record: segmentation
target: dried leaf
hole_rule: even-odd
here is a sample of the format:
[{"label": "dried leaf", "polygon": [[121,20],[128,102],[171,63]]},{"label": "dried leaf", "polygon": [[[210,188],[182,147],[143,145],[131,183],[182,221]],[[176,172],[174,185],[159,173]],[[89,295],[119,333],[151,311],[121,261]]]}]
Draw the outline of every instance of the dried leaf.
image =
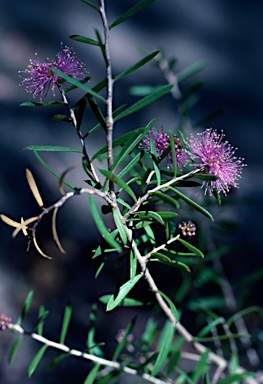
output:
[{"label": "dried leaf", "polygon": [[57,246],[60,251],[60,252],[65,254],[66,252],[63,248],[58,237],[57,231],[56,228],[56,220],[58,209],[58,207],[56,207],[53,212],[52,221],[52,231],[54,240]]},{"label": "dried leaf", "polygon": [[44,206],[43,201],[41,197],[38,189],[33,176],[30,170],[28,169],[26,169],[26,175],[29,186],[38,204],[41,208]]},{"label": "dried leaf", "polygon": [[44,257],[44,258],[51,259],[53,258],[49,256],[42,252],[42,251],[38,245],[36,239],[34,235],[33,240],[36,250],[40,253],[40,255]]},{"label": "dried leaf", "polygon": [[2,221],[11,226],[16,228],[20,226],[22,224],[17,222],[16,222],[9,218],[3,214],[1,214],[0,217],[2,220]]},{"label": "dried leaf", "polygon": [[24,221],[22,217],[21,219],[21,223],[16,228],[12,234],[13,239],[15,236],[16,238],[16,236],[20,230],[22,230],[24,235],[26,231],[28,228],[28,226],[27,225],[39,219],[39,218],[37,215],[36,217],[32,217]]}]

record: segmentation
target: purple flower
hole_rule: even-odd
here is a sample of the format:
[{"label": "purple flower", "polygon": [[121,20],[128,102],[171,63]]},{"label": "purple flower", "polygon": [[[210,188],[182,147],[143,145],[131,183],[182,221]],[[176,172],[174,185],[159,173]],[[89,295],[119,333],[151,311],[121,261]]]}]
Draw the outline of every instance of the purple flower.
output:
[{"label": "purple flower", "polygon": [[241,176],[242,170],[245,165],[242,158],[238,158],[234,155],[236,151],[227,141],[223,142],[224,133],[218,134],[217,131],[210,128],[205,131],[205,132],[197,134],[198,135],[195,139],[192,135],[188,142],[190,156],[193,160],[195,166],[202,169],[205,173],[217,176],[217,180],[211,181],[205,180],[202,187],[205,187],[205,195],[209,189],[212,195],[214,188],[218,193],[222,192],[226,195],[229,191],[231,187],[238,187],[238,180]]},{"label": "purple flower", "polygon": [[190,221],[186,222],[183,222],[178,225],[178,227],[180,230],[183,236],[187,237],[191,237],[196,235],[196,228],[195,224]]},{"label": "purple flower", "polygon": [[[151,152],[150,137],[152,138],[156,149],[156,153],[158,158],[160,159],[165,150],[169,147],[170,143],[170,139],[169,135],[165,133],[162,128],[161,132],[157,132],[153,130],[151,130],[149,135],[146,135],[143,141],[142,146],[145,147],[146,151]],[[183,167],[189,158],[188,154],[182,146],[181,140],[174,134],[173,136],[175,145],[177,165],[179,167]],[[169,160],[172,165],[173,160],[172,157],[172,152],[169,152],[168,157]]]},{"label": "purple flower", "polygon": [[31,58],[28,68],[19,72],[29,75],[22,80],[22,84],[25,88],[27,92],[32,93],[33,97],[39,97],[41,101],[47,94],[50,89],[51,89],[54,95],[55,86],[59,84],[62,80],[62,78],[52,72],[51,68],[55,68],[72,77],[78,80],[83,79],[87,72],[83,63],[75,54],[72,49],[66,46],[64,48],[61,44],[61,48],[57,55],[55,60],[51,61],[48,58],[46,62],[41,63],[38,58],[32,60]]},{"label": "purple flower", "polygon": [[5,330],[11,322],[12,321],[11,317],[10,317],[7,315],[3,313],[0,313],[0,331],[3,330]]}]

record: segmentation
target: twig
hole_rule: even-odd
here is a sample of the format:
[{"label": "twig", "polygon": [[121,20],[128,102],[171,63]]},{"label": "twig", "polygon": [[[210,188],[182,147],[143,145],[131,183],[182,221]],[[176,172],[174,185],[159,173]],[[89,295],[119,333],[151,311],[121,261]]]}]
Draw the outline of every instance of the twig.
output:
[{"label": "twig", "polygon": [[[114,82],[112,74],[112,70],[110,53],[109,32],[109,25],[107,20],[105,8],[105,4],[104,0],[100,0],[100,6],[99,10],[101,17],[104,30],[104,40],[105,52],[106,64],[107,86],[107,100],[106,98],[107,106],[106,126],[107,132],[107,137],[108,159],[108,169],[110,170],[112,166],[113,162],[112,140],[113,132],[114,119],[113,118],[113,86]],[[114,184],[110,179],[109,186],[111,191],[114,192]]]},{"label": "twig", "polygon": [[118,362],[105,359],[91,354],[74,349],[72,349],[67,346],[63,344],[52,341],[36,333],[29,333],[24,330],[20,325],[11,323],[7,325],[9,329],[18,333],[21,334],[30,336],[33,339],[52,348],[59,350],[68,354],[72,356],[80,357],[101,365],[109,367],[113,369],[118,369],[130,375],[142,377],[145,380],[154,384],[166,384],[169,382],[161,380],[150,375],[146,373],[142,373],[130,367],[121,365],[122,364]]},{"label": "twig", "polygon": [[90,160],[85,143],[84,136],[83,136],[76,118],[75,112],[74,111],[71,107],[69,103],[64,90],[62,86],[58,84],[58,87],[61,94],[64,105],[68,108],[69,113],[73,124],[75,128],[81,143],[82,149],[83,154],[87,161],[89,172],[90,170],[89,177],[94,181],[95,181],[98,186],[100,185],[100,181]]}]

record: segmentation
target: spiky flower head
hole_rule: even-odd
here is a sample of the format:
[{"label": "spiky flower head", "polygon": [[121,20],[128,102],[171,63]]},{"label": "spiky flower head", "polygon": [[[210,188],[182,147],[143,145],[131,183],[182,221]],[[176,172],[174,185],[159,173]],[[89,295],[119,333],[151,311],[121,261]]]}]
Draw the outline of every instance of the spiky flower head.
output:
[{"label": "spiky flower head", "polygon": [[210,128],[201,133],[197,134],[197,138],[192,136],[187,142],[189,149],[190,155],[194,162],[195,167],[202,169],[205,173],[216,176],[218,179],[211,181],[205,180],[202,187],[205,187],[205,194],[209,191],[211,195],[215,189],[218,193],[223,192],[225,196],[230,190],[231,186],[238,188],[238,181],[241,176],[243,168],[246,165],[243,163],[244,159],[235,157],[236,148],[232,147],[227,141],[223,141],[224,136],[223,132],[219,133],[211,128]]},{"label": "spiky flower head", "polygon": [[[151,152],[151,137],[155,146],[156,152],[157,157],[160,159],[162,155],[165,151],[170,145],[170,136],[161,129],[159,132],[152,130],[150,131],[149,135],[146,135],[143,141],[142,146],[147,150],[145,151]],[[178,136],[174,134],[173,136],[176,153],[176,157],[177,165],[180,168],[184,166],[189,157],[186,151],[182,146],[181,140]],[[173,161],[172,156],[172,152],[169,152],[168,157],[171,165]]]},{"label": "spiky flower head", "polygon": [[62,78],[54,73],[50,68],[55,68],[66,74],[71,76],[77,80],[83,79],[87,73],[84,64],[69,47],[61,45],[61,48],[57,55],[55,60],[51,60],[47,58],[42,64],[37,56],[35,60],[31,59],[27,69],[18,73],[25,74],[25,76],[22,81],[21,85],[25,86],[26,92],[32,93],[33,97],[39,97],[41,101],[47,94],[50,89],[52,90],[53,94],[56,86],[60,84]]},{"label": "spiky flower head", "polygon": [[194,223],[190,221],[186,222],[184,221],[178,225],[178,227],[180,230],[182,235],[186,237],[191,237],[196,235],[196,227]]}]

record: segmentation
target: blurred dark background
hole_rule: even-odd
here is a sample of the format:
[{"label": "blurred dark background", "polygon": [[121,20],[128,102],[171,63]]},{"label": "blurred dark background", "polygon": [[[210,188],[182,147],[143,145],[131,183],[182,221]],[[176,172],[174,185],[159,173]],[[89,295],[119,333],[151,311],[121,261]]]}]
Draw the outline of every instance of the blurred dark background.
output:
[{"label": "blurred dark background", "polygon": [[[244,1],[204,0],[199,1],[157,0],[150,7],[127,22],[113,29],[111,35],[111,49],[114,73],[119,73],[141,58],[138,47],[150,51],[163,48],[168,58],[175,56],[179,59],[178,69],[182,69],[201,60],[207,65],[197,77],[205,83],[200,91],[201,99],[191,113],[191,120],[196,121],[220,106],[226,111],[210,125],[219,130],[223,128],[230,143],[239,148],[238,155],[244,157],[248,166],[244,170],[239,190],[234,193],[235,208],[230,211],[225,207],[225,217],[238,225],[234,232],[228,232],[229,243],[242,247],[224,259],[226,271],[231,282],[263,268],[261,219],[263,210],[262,145],[263,53],[262,49],[263,29],[262,21],[263,5],[261,1]],[[16,1],[1,0],[0,17],[0,106],[1,121],[0,160],[1,167],[0,212],[6,214],[15,220],[37,214],[38,208],[28,188],[25,177],[25,168],[29,167],[35,176],[46,205],[54,202],[59,196],[58,183],[38,162],[31,152],[22,150],[28,145],[57,145],[79,147],[79,143],[72,127],[65,123],[57,122],[51,119],[54,114],[66,112],[56,107],[46,108],[27,108],[18,106],[22,101],[33,100],[20,85],[18,71],[26,68],[30,59],[36,51],[40,58],[55,57],[61,42],[74,48],[75,52],[86,62],[91,78],[89,86],[93,86],[106,75],[99,49],[71,41],[68,36],[78,34],[95,38],[94,28],[101,29],[99,14],[80,1],[52,0],[37,2],[32,0]],[[61,255],[54,247],[48,219],[41,225],[40,242],[48,253],[54,255],[53,261],[44,260],[33,249],[26,253],[26,240],[20,235],[15,240],[11,238],[11,228],[1,223],[0,238],[0,312],[7,312],[16,320],[29,288],[35,290],[34,308],[43,303],[50,311],[47,329],[55,338],[58,333],[65,304],[71,299],[74,309],[74,324],[77,329],[71,342],[75,348],[84,348],[78,341],[85,339],[85,330],[91,306],[104,293],[111,292],[127,275],[127,270],[123,268],[117,276],[112,267],[97,281],[94,276],[99,264],[96,260],[91,263],[91,249],[99,238],[89,214],[87,198],[83,195],[68,203],[59,214],[59,232],[67,255]],[[30,341],[25,343],[11,368],[7,366],[6,352],[14,338],[10,341],[10,333],[2,333],[0,340],[0,382],[6,384],[29,383],[83,383],[87,369],[84,363],[71,361],[66,372],[65,367],[52,374],[47,373],[45,364],[41,365],[38,372],[29,380],[25,373],[37,347]],[[167,129],[177,129],[178,115],[176,103],[169,95],[159,102],[116,125],[116,134],[146,125],[151,118],[156,118],[156,127],[162,126]],[[136,84],[165,84],[165,80],[158,69],[149,64],[116,86],[116,104],[136,101],[132,96],[127,96],[129,87]],[[103,307],[99,307],[100,316],[98,342],[107,337],[113,339],[119,328],[125,326],[132,315],[132,310],[125,310],[116,320],[114,313],[105,315]],[[44,154],[43,158],[58,174],[79,160],[78,154]],[[111,22],[137,2],[129,0],[108,2],[108,17]],[[262,295],[257,294],[263,287],[258,283],[247,287],[248,295],[247,305],[262,305]],[[104,140],[100,132],[91,140],[91,153],[95,152]],[[84,175],[80,168],[74,174],[73,182],[82,187]],[[94,119],[89,111],[83,129],[93,127]],[[110,331],[107,326],[113,318],[115,322]]]}]

